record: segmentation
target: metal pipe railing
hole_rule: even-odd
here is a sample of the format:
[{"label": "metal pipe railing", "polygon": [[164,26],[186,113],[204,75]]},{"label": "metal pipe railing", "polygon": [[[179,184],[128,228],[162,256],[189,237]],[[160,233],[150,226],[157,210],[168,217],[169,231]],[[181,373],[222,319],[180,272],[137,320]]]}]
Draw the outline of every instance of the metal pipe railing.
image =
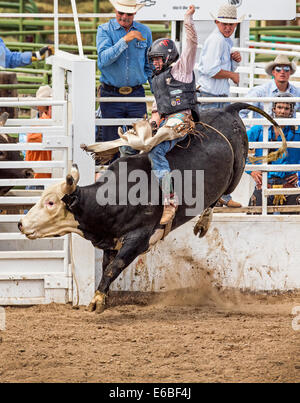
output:
[{"label": "metal pipe railing", "polygon": [[272,44],[268,43],[258,42],[250,40],[248,41],[245,42],[245,43],[250,46],[262,47],[266,47],[273,48],[275,47],[279,49],[290,49],[299,50],[300,52],[300,45],[291,44],[287,44],[273,43]]},{"label": "metal pipe railing", "polygon": [[[267,188],[268,177],[267,179],[268,172],[275,171],[279,172],[283,171],[285,172],[299,170],[300,173],[300,164],[269,165],[264,163],[265,164],[246,164],[245,171],[251,171],[258,170],[262,171],[262,215],[267,215],[268,211],[267,200],[267,196],[278,194],[300,194],[300,189],[298,188],[290,190],[285,188],[273,190]],[[278,148],[283,144],[280,142],[268,142],[268,129],[270,122],[265,118],[263,117],[259,119],[248,118],[243,120],[246,125],[252,125],[256,124],[264,126],[263,142],[253,142],[249,143],[249,148],[259,149],[263,149],[263,155],[266,156],[270,148]],[[204,97],[200,97],[197,101],[206,103],[223,102],[229,103],[244,102],[249,103],[258,102],[269,103],[278,101],[278,97]],[[139,97],[135,98],[131,97],[96,98],[97,101],[106,102],[150,102],[154,100],[153,96],[149,97]],[[104,125],[129,125],[138,120],[138,118],[124,119],[95,119],[95,126]],[[300,125],[300,118],[289,118],[283,119],[273,118],[280,125]],[[283,97],[279,99],[282,102],[300,102],[300,97],[296,97],[292,98],[288,97]],[[292,142],[288,141],[286,145],[290,148],[300,148],[300,142]]]},{"label": "metal pipe railing", "polygon": [[81,37],[79,23],[78,15],[77,10],[76,4],[75,0],[71,0],[72,9],[74,17],[74,21],[76,33],[77,43],[78,44],[79,56],[83,58],[84,56],[83,50]]}]

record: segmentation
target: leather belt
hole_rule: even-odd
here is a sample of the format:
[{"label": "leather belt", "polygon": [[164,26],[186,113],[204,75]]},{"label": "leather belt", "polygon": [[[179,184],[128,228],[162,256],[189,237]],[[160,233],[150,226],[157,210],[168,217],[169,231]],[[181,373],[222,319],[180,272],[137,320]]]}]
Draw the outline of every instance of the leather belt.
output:
[{"label": "leather belt", "polygon": [[296,188],[298,187],[297,184],[293,184],[288,182],[287,179],[291,176],[289,176],[285,178],[272,178],[268,180],[269,182],[267,186],[269,188],[277,187],[279,186],[283,188]]},{"label": "leather belt", "polygon": [[[283,188],[296,188],[297,186],[298,185],[294,185],[287,182],[280,184],[268,184],[267,187],[269,188],[273,188],[273,186],[279,186]],[[300,189],[299,192],[300,194]]]},{"label": "leather belt", "polygon": [[102,87],[106,90],[112,92],[116,92],[122,95],[128,95],[130,94],[137,89],[141,88],[142,86],[143,85],[138,85],[133,87],[127,86],[119,87],[121,88],[116,87],[103,83],[101,83],[101,87]]}]

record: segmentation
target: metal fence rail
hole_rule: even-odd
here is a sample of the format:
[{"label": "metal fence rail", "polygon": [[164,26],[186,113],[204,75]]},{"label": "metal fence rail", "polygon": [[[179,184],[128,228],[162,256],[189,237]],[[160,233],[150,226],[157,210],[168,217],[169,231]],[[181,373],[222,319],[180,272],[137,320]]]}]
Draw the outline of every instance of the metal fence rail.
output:
[{"label": "metal fence rail", "polygon": [[[271,190],[267,188],[267,172],[272,171],[300,171],[300,164],[293,165],[289,164],[282,165],[254,164],[246,164],[245,171],[250,171],[259,170],[263,172],[262,179],[262,196],[263,194],[262,209],[255,209],[265,215],[271,211],[267,205],[267,197],[271,195],[286,194],[296,194],[300,193],[300,188],[290,189],[283,188],[281,189],[273,189]],[[265,118],[258,119],[248,118],[242,120],[246,126],[260,125],[264,126],[264,142],[253,142],[249,143],[249,149],[262,149],[266,151],[271,148],[281,147],[281,142],[268,142],[268,135],[267,130],[271,123]],[[228,102],[232,103],[241,102],[251,103],[256,102],[260,102],[267,104],[271,102],[278,101],[277,97],[223,97],[204,97],[198,98],[198,102],[212,103],[217,102]],[[129,125],[139,120],[139,118],[123,119],[105,119],[101,118],[95,120],[96,126],[115,125]],[[101,98],[101,102],[150,102],[154,100],[154,97],[137,98],[129,97],[114,97],[112,98],[107,97]],[[279,119],[275,118],[273,119],[280,125],[300,125],[300,118]],[[291,98],[289,97],[279,99],[282,102],[300,102],[300,97]],[[288,147],[293,148],[300,148],[300,142],[287,142]],[[275,212],[281,209],[276,207]],[[293,211],[297,211],[296,207]],[[100,101],[100,98],[96,99]]]},{"label": "metal fence rail", "polygon": [[[43,105],[49,105],[61,108],[62,110],[61,116],[63,117],[62,121],[56,121],[52,119],[8,119],[5,126],[0,128],[0,133],[10,134],[27,133],[43,133],[43,139],[42,143],[0,143],[0,151],[15,151],[38,150],[61,150],[62,154],[61,159],[52,161],[0,161],[0,169],[27,168],[34,168],[36,172],[52,172],[54,168],[62,171],[62,175],[47,179],[0,179],[0,186],[5,186],[9,185],[18,186],[45,185],[58,182],[65,177],[68,167],[68,156],[71,152],[72,144],[72,139],[68,136],[67,119],[67,101],[61,101],[48,100],[38,101],[34,98],[32,100],[15,98],[16,99],[4,100],[0,101],[0,107],[19,107],[24,106],[31,107]],[[0,197],[0,202],[16,204],[16,199],[5,197]],[[28,197],[24,196],[17,202],[24,203],[29,203]]]}]

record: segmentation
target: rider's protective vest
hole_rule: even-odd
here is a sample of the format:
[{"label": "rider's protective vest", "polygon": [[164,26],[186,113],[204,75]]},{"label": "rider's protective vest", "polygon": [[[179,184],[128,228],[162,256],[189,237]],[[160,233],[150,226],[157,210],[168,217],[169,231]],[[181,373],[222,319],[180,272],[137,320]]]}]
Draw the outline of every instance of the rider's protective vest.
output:
[{"label": "rider's protective vest", "polygon": [[153,77],[152,82],[152,86],[159,114],[163,117],[167,115],[182,111],[188,109],[190,109],[198,114],[196,105],[197,101],[196,91],[195,76],[193,72],[193,79],[191,83],[186,83],[175,80],[171,74],[171,66],[168,69]]}]

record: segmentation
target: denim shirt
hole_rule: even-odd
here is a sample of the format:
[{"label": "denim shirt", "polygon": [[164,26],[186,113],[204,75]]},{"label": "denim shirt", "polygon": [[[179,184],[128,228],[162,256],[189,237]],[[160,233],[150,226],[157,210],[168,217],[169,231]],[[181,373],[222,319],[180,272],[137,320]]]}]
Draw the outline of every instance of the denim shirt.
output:
[{"label": "denim shirt", "polygon": [[[262,85],[254,87],[248,92],[247,97],[276,97],[280,92],[278,89],[274,79],[271,79],[270,81]],[[251,104],[260,108],[265,111],[272,116],[272,103],[266,103],[264,109],[264,103],[260,102],[255,102]],[[286,91],[295,97],[300,97],[300,88],[296,87],[289,83]],[[243,110],[239,112],[241,118],[247,118],[250,111],[248,110]],[[296,111],[300,111],[300,103],[296,103],[296,107],[295,108],[293,117],[297,116],[296,115]],[[253,112],[253,118],[263,118],[260,114],[256,112]]]},{"label": "denim shirt", "polygon": [[0,37],[0,66],[4,67],[5,68],[12,68],[25,66],[29,64],[31,64],[32,53],[31,51],[21,52],[13,52],[8,49],[5,45],[2,39]]},{"label": "denim shirt", "polygon": [[[283,156],[275,161],[270,163],[276,165],[287,164],[300,164],[300,148],[287,148],[287,149]],[[247,133],[249,142],[263,142],[263,126],[257,125],[248,130]],[[282,128],[287,141],[300,141],[300,130],[298,126],[294,126],[295,130],[292,130],[292,126],[286,126]],[[273,171],[275,172],[268,172],[268,179],[273,177],[284,178],[292,174],[296,173],[295,171],[283,172],[285,171],[279,172]],[[268,130],[268,141],[281,141],[281,135],[278,136],[277,140],[275,140],[275,134],[272,125]],[[263,150],[261,149],[255,149],[255,156],[262,156]],[[251,171],[247,171],[248,174],[251,174]],[[259,171],[259,163],[257,169]]]},{"label": "denim shirt", "polygon": [[202,50],[200,56],[198,71],[199,78],[197,84],[202,91],[215,95],[229,95],[230,90],[229,79],[217,79],[213,78],[220,70],[235,71],[238,65],[231,57],[231,49],[233,45],[233,42],[231,38],[225,38],[221,33],[217,27],[208,37],[205,42]]},{"label": "denim shirt", "polygon": [[127,43],[123,38],[127,33],[125,29],[118,23],[116,19],[112,19],[107,23],[103,24],[98,27],[96,41],[98,57],[98,67],[101,72],[100,82],[117,87],[142,85],[148,81],[151,84],[152,71],[148,63],[147,52],[152,43],[152,37],[151,30],[146,26],[140,23],[134,21],[129,31],[134,30],[140,31],[145,41],[139,41],[135,39]]}]

